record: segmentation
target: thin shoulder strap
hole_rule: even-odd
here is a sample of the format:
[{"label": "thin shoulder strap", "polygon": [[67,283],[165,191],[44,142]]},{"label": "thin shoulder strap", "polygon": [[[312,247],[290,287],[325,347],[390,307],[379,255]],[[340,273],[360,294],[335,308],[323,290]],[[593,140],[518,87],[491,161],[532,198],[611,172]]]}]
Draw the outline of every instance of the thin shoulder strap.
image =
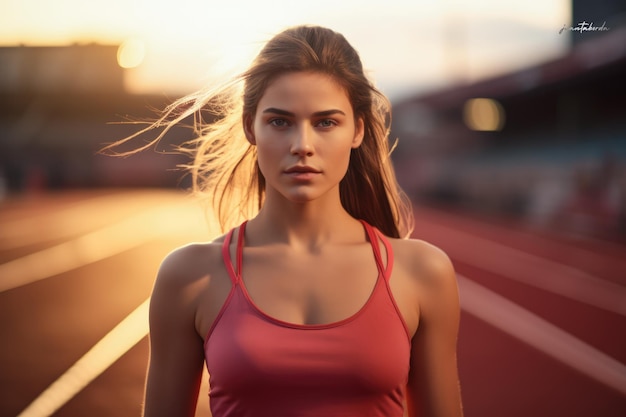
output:
[{"label": "thin shoulder strap", "polygon": [[244,221],[239,228],[237,241],[236,254],[236,273],[239,280],[241,280],[242,270],[243,255],[243,251],[245,232],[245,228],[248,221]]},{"label": "thin shoulder strap", "polygon": [[225,237],[222,247],[222,255],[226,269],[231,279],[235,284],[239,281],[241,272],[242,260],[243,232],[245,225],[245,221],[239,228],[236,252],[236,271],[233,265],[230,253],[230,245],[234,234],[235,228],[230,230]]},{"label": "thin shoulder strap", "polygon": [[[366,222],[362,220],[361,221],[364,226],[371,244],[372,248],[379,271],[384,275],[387,280],[389,280],[393,266],[393,252],[389,240],[377,229]],[[379,240],[383,243],[387,257],[387,263],[385,266],[382,259],[382,255],[380,249]]]}]

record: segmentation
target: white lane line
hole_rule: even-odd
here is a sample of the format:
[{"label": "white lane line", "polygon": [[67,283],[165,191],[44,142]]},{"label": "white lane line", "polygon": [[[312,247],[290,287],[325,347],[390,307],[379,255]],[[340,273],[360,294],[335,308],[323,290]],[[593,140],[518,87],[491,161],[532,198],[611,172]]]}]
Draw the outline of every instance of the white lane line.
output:
[{"label": "white lane line", "polygon": [[600,351],[531,312],[490,290],[461,275],[457,275],[460,291],[461,307],[467,312],[550,356],[576,370],[626,395],[626,365]]},{"label": "white lane line", "polygon": [[496,242],[440,225],[430,224],[427,226],[436,233],[447,236],[444,249],[453,260],[457,260],[503,277],[510,279],[615,313],[626,316],[626,288],[616,283],[601,279],[577,268],[531,254]]},{"label": "white lane line", "polygon": [[[603,256],[598,253],[614,255],[624,254],[624,247],[623,245],[600,239],[587,235],[573,234],[553,232],[535,228],[531,225],[524,228],[520,228],[516,226],[508,227],[503,224],[492,223],[469,217],[463,217],[463,224],[471,223],[473,228],[483,231],[489,230],[497,234],[505,233],[516,236],[519,239],[527,240],[528,238],[541,240],[541,245],[549,247],[555,250],[561,250],[565,248],[575,257],[583,258],[588,262],[600,262],[604,261]],[[460,216],[456,213],[455,215],[438,210],[428,209],[421,207],[415,210],[415,215],[418,216],[423,212],[427,214],[438,222],[447,224],[452,226],[459,221]],[[591,243],[598,252],[589,249],[571,245],[561,240],[565,237],[580,242]]]},{"label": "white lane line", "polygon": [[[21,286],[57,275],[107,258],[124,252],[163,236],[199,233],[199,225],[206,224],[199,211],[188,205],[176,204],[156,208],[133,216],[108,226],[86,234],[78,238],[10,261],[0,265],[0,292],[6,291]],[[207,227],[207,238],[211,236]]]},{"label": "white lane line", "polygon": [[133,211],[137,212],[143,208],[153,206],[164,201],[164,194],[142,191],[130,193],[120,193],[109,195],[98,196],[79,201],[51,212],[42,212],[36,216],[10,221],[3,221],[0,230],[0,249],[12,249],[50,240],[60,239],[86,232],[100,226],[98,222],[103,223],[107,218],[94,218],[93,213],[106,213],[110,215],[117,212],[121,214]]},{"label": "white lane line", "polygon": [[148,332],[148,320],[149,298],[132,312],[105,336],[72,366],[46,389],[16,417],[46,417],[50,416],[70,400],[86,386],[101,374],[141,340]]}]

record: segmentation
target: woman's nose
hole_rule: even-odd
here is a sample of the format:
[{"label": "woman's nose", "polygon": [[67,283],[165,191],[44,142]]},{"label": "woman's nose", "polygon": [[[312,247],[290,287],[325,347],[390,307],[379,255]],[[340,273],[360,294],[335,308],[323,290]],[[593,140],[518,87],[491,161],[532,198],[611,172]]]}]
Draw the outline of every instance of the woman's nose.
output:
[{"label": "woman's nose", "polygon": [[305,126],[296,130],[292,141],[291,150],[292,154],[296,155],[305,156],[309,156],[313,154],[312,135],[308,127]]}]

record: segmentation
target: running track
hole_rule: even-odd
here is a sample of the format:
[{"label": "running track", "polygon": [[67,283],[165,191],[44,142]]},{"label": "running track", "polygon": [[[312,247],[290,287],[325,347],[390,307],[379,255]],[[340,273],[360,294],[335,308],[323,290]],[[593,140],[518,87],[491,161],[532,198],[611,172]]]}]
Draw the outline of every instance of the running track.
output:
[{"label": "running track", "polygon": [[[157,190],[102,190],[39,195],[0,202],[0,385],[0,416],[139,416],[148,351],[146,336],[146,303],[159,262],[173,247],[217,233],[204,225],[200,208],[178,192]],[[416,237],[435,243],[449,254],[457,269],[463,311],[459,339],[459,364],[466,417],[590,417],[624,417],[626,408],[626,247],[597,240],[553,235],[529,229],[520,224],[489,221],[419,207],[416,211]],[[196,415],[209,416],[205,385]]]}]

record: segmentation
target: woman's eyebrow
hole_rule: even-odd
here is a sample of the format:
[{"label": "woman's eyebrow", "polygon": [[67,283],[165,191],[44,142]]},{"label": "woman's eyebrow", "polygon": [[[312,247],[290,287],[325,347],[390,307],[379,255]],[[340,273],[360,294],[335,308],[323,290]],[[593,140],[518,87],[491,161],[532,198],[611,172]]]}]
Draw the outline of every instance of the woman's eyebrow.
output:
[{"label": "woman's eyebrow", "polygon": [[268,108],[264,110],[263,111],[264,114],[269,113],[293,117],[296,115],[294,113],[284,110],[276,108]]},{"label": "woman's eyebrow", "polygon": [[[331,110],[326,110],[313,113],[313,117],[319,117],[330,116],[336,114],[347,115],[342,110],[336,109],[329,109]],[[262,111],[264,114],[269,113],[275,114],[292,117],[296,117],[294,113],[284,110],[276,108],[268,108]]]},{"label": "woman's eyebrow", "polygon": [[347,115],[342,110],[336,109],[330,109],[332,110],[327,110],[314,113],[313,116],[318,117],[329,116],[337,114],[340,114],[344,116]]}]

